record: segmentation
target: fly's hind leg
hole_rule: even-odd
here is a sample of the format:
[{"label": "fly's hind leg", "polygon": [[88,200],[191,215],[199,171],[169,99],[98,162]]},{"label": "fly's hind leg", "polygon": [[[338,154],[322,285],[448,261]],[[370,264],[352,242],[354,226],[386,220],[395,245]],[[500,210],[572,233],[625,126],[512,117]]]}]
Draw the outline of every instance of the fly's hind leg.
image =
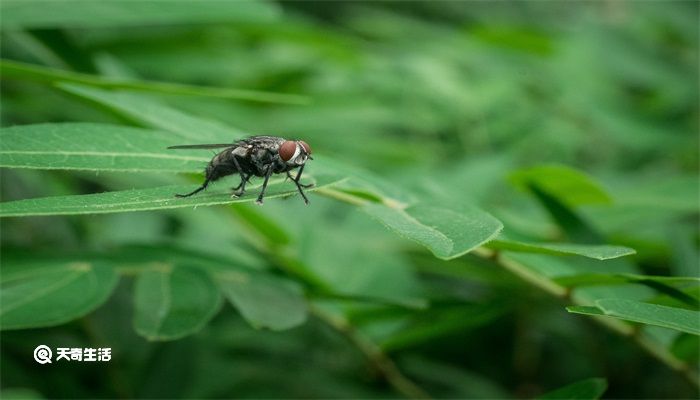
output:
[{"label": "fly's hind leg", "polygon": [[235,155],[233,154],[232,159],[237,171],[238,171],[241,179],[241,181],[237,187],[232,188],[233,192],[231,197],[241,197],[245,192],[245,187],[247,182],[248,184],[251,175],[247,175],[242,172],[240,165],[237,160]]},{"label": "fly's hind leg", "polygon": [[180,198],[184,198],[189,197],[202,191],[205,190],[208,185],[211,179],[207,178],[201,186],[193,191],[187,194],[175,194],[175,197]]},{"label": "fly's hind leg", "polygon": [[232,188],[233,192],[231,196],[234,197],[239,197],[244,194],[246,185],[250,180],[250,175],[241,174],[241,181],[238,186]]}]

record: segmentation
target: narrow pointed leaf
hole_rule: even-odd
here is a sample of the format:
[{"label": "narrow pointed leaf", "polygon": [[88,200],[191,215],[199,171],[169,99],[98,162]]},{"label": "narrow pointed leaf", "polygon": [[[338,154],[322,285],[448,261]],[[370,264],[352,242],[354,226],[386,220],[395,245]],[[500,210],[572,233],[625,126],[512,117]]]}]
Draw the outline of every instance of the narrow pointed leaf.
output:
[{"label": "narrow pointed leaf", "polygon": [[363,210],[393,231],[404,237],[411,239],[428,248],[437,258],[448,259],[456,258],[493,239],[503,228],[501,222],[487,213],[477,209],[458,211],[420,203],[403,209],[393,208],[378,204],[370,203],[363,206]]},{"label": "narrow pointed leaf", "polygon": [[114,91],[83,85],[71,83],[59,83],[58,87],[70,93],[103,105],[128,118],[156,129],[178,133],[182,138],[186,138],[188,142],[178,144],[192,144],[217,142],[232,143],[235,139],[239,139],[244,136],[242,132],[218,122],[205,119],[185,113],[142,95],[126,92]]},{"label": "narrow pointed leaf", "polygon": [[308,104],[308,98],[304,96],[240,89],[200,86],[163,82],[127,79],[107,78],[100,76],[73,72],[6,60],[0,60],[0,74],[4,78],[10,78],[52,83],[59,82],[73,82],[98,87],[139,91],[177,95],[197,96],[234,99],[262,102],[290,104]]},{"label": "narrow pointed leaf", "polygon": [[601,245],[588,245],[569,243],[530,243],[499,239],[490,242],[485,246],[494,249],[506,250],[519,252],[548,254],[557,255],[577,255],[600,260],[607,260],[634,254],[637,252],[633,249],[623,246]]},{"label": "narrow pointed leaf", "polygon": [[557,399],[562,400],[592,400],[599,399],[607,389],[607,381],[602,378],[590,378],[566,386],[547,393],[537,398],[545,400],[543,399],[553,400]]},{"label": "narrow pointed leaf", "polygon": [[118,280],[118,276],[110,266],[103,263],[42,261],[36,262],[13,262],[4,260],[0,282],[0,326],[2,330],[45,327],[58,325],[86,315],[104,302],[112,292]]},{"label": "narrow pointed leaf", "polygon": [[[175,198],[176,193],[188,193],[198,187],[197,183],[190,185],[179,185],[109,192],[95,194],[62,196],[20,200],[0,203],[0,217],[32,216],[41,215],[62,215],[95,214],[120,212],[154,210],[217,205],[235,203],[252,202],[257,199],[260,189],[260,182],[256,185],[249,185],[245,194],[237,198],[232,198],[229,187],[224,184],[210,186],[209,190],[187,198]],[[265,196],[265,201],[271,201],[275,198],[288,196],[297,197],[299,193],[293,183],[280,178],[276,178],[268,185]],[[314,187],[305,190],[305,192],[312,192],[319,188],[341,181],[341,177],[326,174],[322,175],[315,173],[303,176],[310,182],[316,183]],[[293,198],[288,201],[302,201],[299,199]]]},{"label": "narrow pointed leaf", "polygon": [[137,279],[134,298],[135,306],[134,324],[136,332],[150,340],[172,340],[183,337],[198,331],[210,320],[219,309],[222,300],[218,289],[206,273],[202,270],[188,267],[164,265],[141,273]]},{"label": "narrow pointed leaf", "polygon": [[16,168],[93,170],[117,171],[201,172],[210,159],[206,152],[180,151],[165,149],[169,146],[181,143],[184,139],[176,136],[171,133],[113,125],[89,123],[51,123],[47,124],[23,125],[0,129],[0,166]]},{"label": "narrow pointed leaf", "polygon": [[672,307],[621,299],[602,299],[595,302],[595,307],[567,307],[568,312],[592,315],[603,315],[629,321],[664,327],[696,335],[700,335],[700,312]]},{"label": "narrow pointed leaf", "polygon": [[3,0],[1,8],[3,29],[69,28],[90,28],[123,27],[163,24],[177,24],[239,22],[264,22],[275,21],[280,11],[271,3],[254,1],[230,2],[211,0],[200,0],[196,7],[178,0],[140,0],[135,2],[119,0],[63,0],[57,1],[35,0]]}]

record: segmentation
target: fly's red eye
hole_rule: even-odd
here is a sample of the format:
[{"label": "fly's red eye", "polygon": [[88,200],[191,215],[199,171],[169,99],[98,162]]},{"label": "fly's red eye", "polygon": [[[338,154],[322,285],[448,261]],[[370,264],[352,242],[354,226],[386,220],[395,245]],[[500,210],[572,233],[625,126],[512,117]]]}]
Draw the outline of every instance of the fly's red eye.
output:
[{"label": "fly's red eye", "polygon": [[299,142],[304,149],[307,155],[313,154],[312,153],[310,147],[307,143],[303,141],[299,141]]},{"label": "fly's red eye", "polygon": [[280,147],[278,152],[282,160],[286,162],[290,160],[294,155],[296,151],[296,143],[293,141],[285,141]]}]

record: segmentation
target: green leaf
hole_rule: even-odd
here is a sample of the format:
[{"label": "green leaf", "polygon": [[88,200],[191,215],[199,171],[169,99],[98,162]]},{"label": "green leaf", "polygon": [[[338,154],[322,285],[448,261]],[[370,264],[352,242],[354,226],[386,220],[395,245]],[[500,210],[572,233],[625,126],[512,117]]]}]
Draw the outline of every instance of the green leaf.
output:
[{"label": "green leaf", "polygon": [[251,101],[290,104],[308,104],[308,98],[304,96],[240,89],[190,85],[174,83],[115,78],[111,78],[38,66],[30,64],[6,60],[0,60],[0,74],[4,79],[11,78],[29,80],[47,83],[64,82],[70,82],[92,86],[115,89],[123,89],[177,95],[184,95],[235,99]]},{"label": "green leaf", "polygon": [[548,212],[554,220],[562,229],[570,240],[577,242],[602,244],[605,241],[601,234],[589,223],[571,208],[556,197],[544,191],[535,184],[531,184],[529,188]]},{"label": "green leaf", "polygon": [[561,285],[569,287],[573,287],[597,285],[612,285],[626,283],[637,283],[645,280],[654,281],[665,284],[692,284],[696,285],[700,284],[700,278],[688,277],[658,276],[629,274],[583,273],[585,274],[579,274],[555,278],[554,281]]},{"label": "green leaf", "polygon": [[221,304],[221,297],[218,289],[205,272],[199,269],[163,264],[141,273],[136,282],[134,299],[135,305],[134,325],[136,332],[150,340],[172,340],[183,337],[198,331],[215,315]]},{"label": "green leaf", "polygon": [[168,146],[180,143],[184,140],[170,133],[120,126],[90,123],[51,123],[49,124],[23,125],[0,129],[0,166],[16,168],[95,170],[116,171],[130,171],[195,172],[201,171],[211,158],[201,152],[166,150]]},{"label": "green leaf", "polygon": [[55,326],[83,316],[97,308],[108,298],[118,281],[118,277],[112,268],[105,263],[73,262],[54,262],[50,261],[32,262],[21,261],[12,263],[4,259],[0,279],[0,325],[2,330]]},{"label": "green leaf", "polygon": [[467,253],[492,239],[502,230],[503,226],[500,222],[489,214],[477,209],[468,209],[462,212],[420,203],[401,209],[373,203],[369,203],[361,207],[364,211],[400,235],[415,241],[431,250],[436,257],[443,259],[452,259]]},{"label": "green leaf", "polygon": [[216,274],[216,279],[223,294],[240,312],[243,317],[252,325],[257,328],[268,328],[272,330],[282,330],[289,329],[304,323],[307,317],[307,305],[301,290],[294,282],[263,273],[246,273],[239,270]]},{"label": "green leaf", "polygon": [[602,378],[591,378],[574,383],[539,396],[538,399],[585,400],[590,400],[599,399],[607,389],[607,381]]},{"label": "green leaf", "polygon": [[696,335],[700,335],[700,312],[677,308],[621,299],[603,299],[595,301],[595,308],[583,307],[567,307],[568,312],[592,315],[603,315],[634,322],[638,322],[646,324],[664,327]]},{"label": "green leaf", "polygon": [[527,188],[531,185],[535,185],[543,191],[559,199],[563,202],[570,206],[574,206],[584,204],[607,204],[611,202],[610,196],[606,192],[602,186],[591,177],[582,172],[566,166],[560,165],[545,165],[517,171],[510,175],[510,181],[517,186],[523,188]]},{"label": "green leaf", "polygon": [[[257,185],[249,185],[245,194],[237,198],[231,198],[230,189],[221,187],[212,187],[207,191],[188,198],[175,198],[175,193],[186,193],[196,189],[196,185],[180,185],[109,192],[95,194],[81,195],[60,196],[20,200],[0,203],[0,217],[32,216],[41,215],[64,215],[95,214],[121,212],[170,209],[177,208],[205,206],[255,201],[258,196],[261,183]],[[264,198],[268,201],[274,198],[290,196],[297,197],[298,191],[292,182],[286,182],[281,178],[271,179]],[[313,173],[303,175],[310,182],[316,183],[314,187],[305,190],[305,192],[312,192],[319,188],[339,182],[343,179],[335,175],[320,174]],[[289,201],[301,201],[296,198]]]},{"label": "green leaf", "polygon": [[494,249],[531,253],[538,253],[556,255],[578,255],[599,260],[607,260],[625,256],[635,254],[635,250],[627,247],[607,245],[588,245],[568,243],[529,243],[502,239],[498,239],[490,242],[485,246]]},{"label": "green leaf", "polygon": [[142,95],[128,92],[106,90],[83,85],[68,83],[57,83],[58,87],[70,93],[89,100],[94,101],[111,109],[128,118],[156,129],[177,133],[183,138],[187,138],[192,144],[203,143],[227,143],[243,137],[243,132],[217,122],[201,118],[185,113]]},{"label": "green leaf", "polygon": [[629,283],[633,283],[645,285],[694,307],[700,307],[700,301],[696,298],[688,294],[673,285],[696,285],[700,284],[700,278],[682,277],[653,276],[633,274],[607,274],[586,273],[560,277],[553,280],[562,286],[571,287],[591,286],[600,285],[619,285]]},{"label": "green leaf", "polygon": [[273,3],[258,1],[241,1],[231,2],[212,0],[199,0],[196,4],[175,0],[140,0],[135,2],[118,0],[2,0],[0,10],[3,29],[92,28],[146,26],[162,24],[224,23],[239,22],[268,22],[275,21],[280,13]]}]

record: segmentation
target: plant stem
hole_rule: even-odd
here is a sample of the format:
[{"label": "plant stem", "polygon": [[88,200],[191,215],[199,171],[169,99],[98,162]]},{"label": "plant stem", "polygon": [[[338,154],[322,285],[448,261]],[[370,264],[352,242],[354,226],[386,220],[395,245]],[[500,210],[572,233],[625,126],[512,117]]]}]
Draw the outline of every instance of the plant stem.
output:
[{"label": "plant stem", "polygon": [[[623,336],[631,338],[641,348],[673,370],[678,372],[696,387],[700,387],[700,379],[697,372],[687,363],[677,358],[667,349],[655,341],[637,331],[632,325],[607,317],[591,317],[599,324]],[[582,305],[587,305],[573,297],[569,288],[562,286],[539,274],[522,264],[492,249],[481,247],[476,249],[470,253],[479,257],[491,260],[501,267],[535,287],[569,304]],[[324,187],[316,192],[353,205],[362,205],[365,201],[355,196]]]},{"label": "plant stem", "polygon": [[[697,373],[685,362],[677,358],[664,347],[655,341],[650,339],[632,326],[621,321],[607,317],[593,317],[594,321],[623,336],[631,338],[635,343],[651,355],[682,375],[694,386],[700,387],[700,383]],[[572,296],[569,289],[554,282],[539,274],[522,264],[493,250],[481,247],[472,252],[475,256],[492,260],[498,265],[517,276],[526,282],[569,304],[586,305]]]},{"label": "plant stem", "polygon": [[309,309],[313,315],[342,334],[358,348],[365,356],[369,361],[386,379],[398,392],[411,399],[430,399],[429,394],[408,378],[401,372],[393,361],[383,352],[379,346],[363,335],[343,319],[332,315],[316,307],[312,304]]}]

